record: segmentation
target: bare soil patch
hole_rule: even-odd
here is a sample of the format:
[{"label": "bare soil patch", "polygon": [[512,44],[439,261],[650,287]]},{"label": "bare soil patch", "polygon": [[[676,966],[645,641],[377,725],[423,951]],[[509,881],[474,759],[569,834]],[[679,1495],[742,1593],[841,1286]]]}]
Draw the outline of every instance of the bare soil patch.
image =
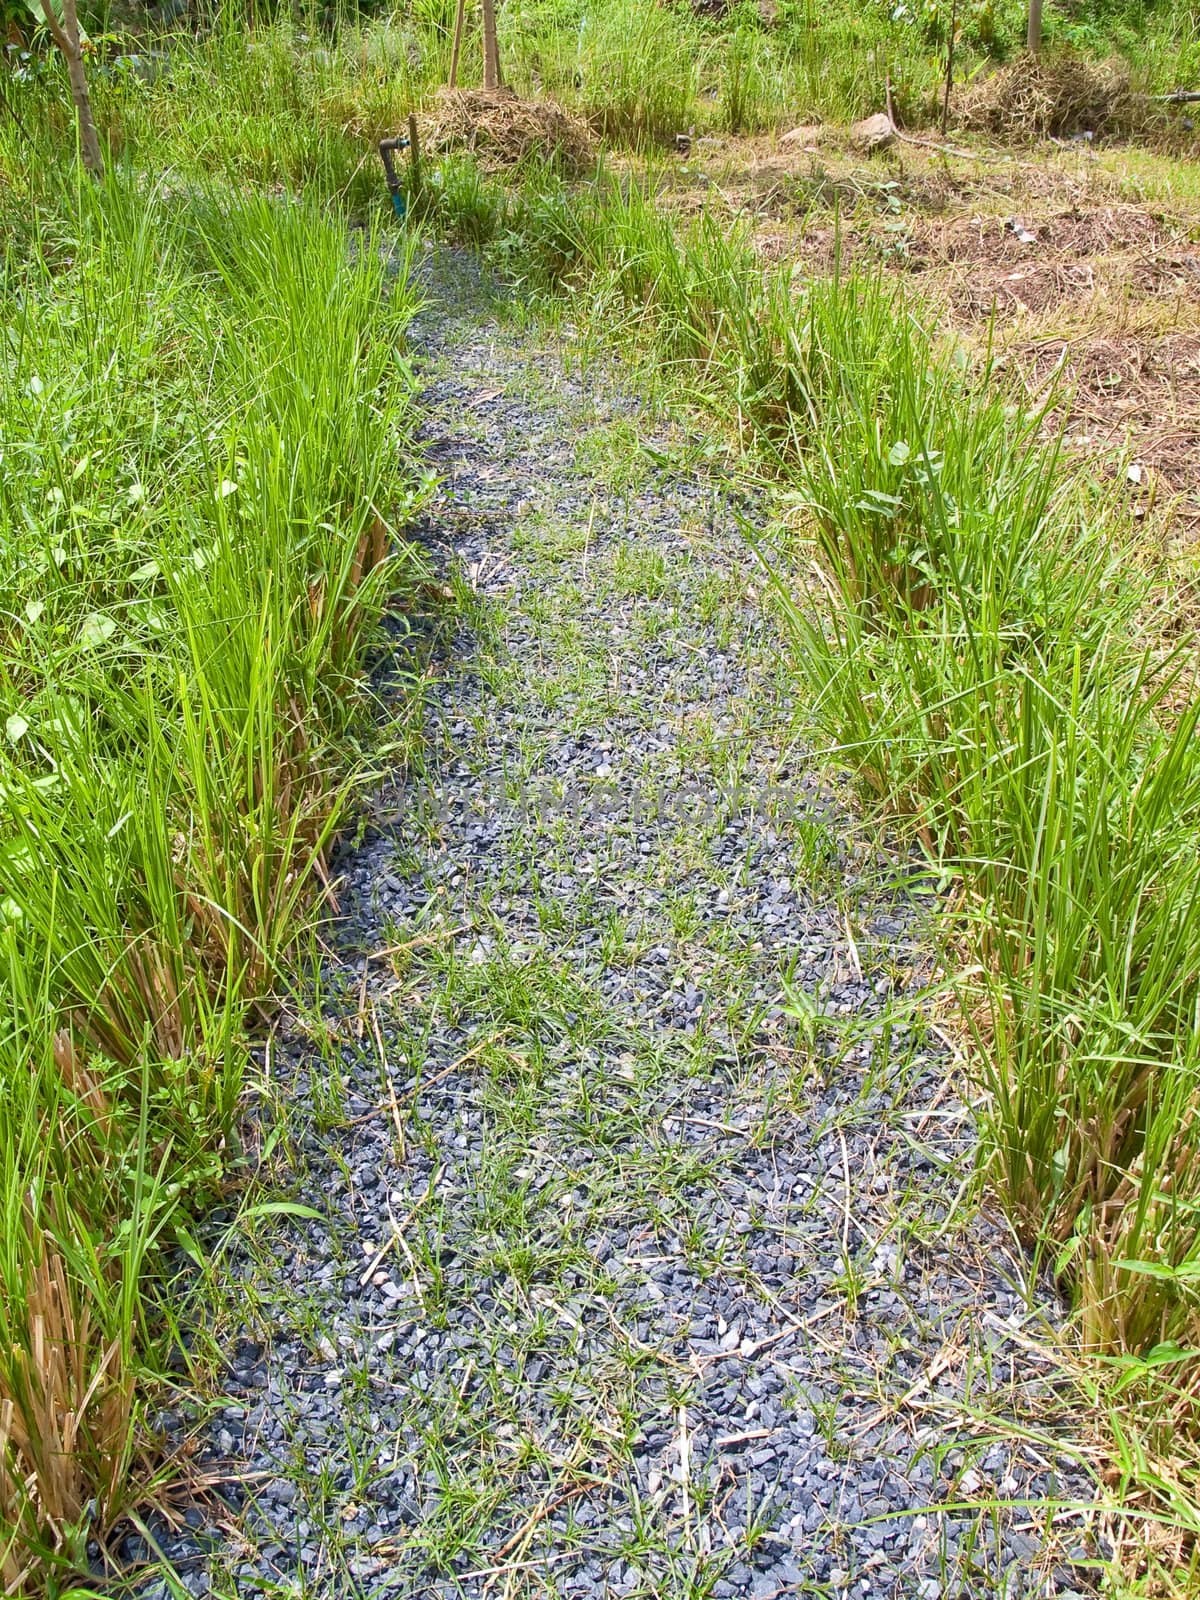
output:
[{"label": "bare soil patch", "polygon": [[994,264],[972,262],[970,271],[946,273],[945,294],[957,318],[972,322],[995,315],[1000,318],[1013,314],[1038,315],[1094,292],[1096,285],[1095,272],[1089,263],[1061,264],[1024,264],[1010,268],[1008,263]]},{"label": "bare soil patch", "polygon": [[1149,257],[1171,246],[1179,234],[1161,218],[1134,205],[1113,205],[1028,216],[955,216],[923,230],[929,254],[948,262],[1000,261],[1022,263],[1048,255],[1061,259],[1080,259],[1109,253],[1135,251]]},{"label": "bare soil patch", "polygon": [[1200,199],[1171,201],[1141,199],[1155,159],[1131,149],[1127,175],[1119,158],[1083,143],[1003,144],[977,140],[978,161],[903,142],[882,157],[853,156],[836,129],[817,129],[805,144],[771,138],[704,140],[680,163],[659,174],[663,202],[684,213],[726,210],[732,226],[748,226],[764,264],[792,263],[797,278],[830,273],[836,267],[883,271],[907,280],[938,322],[980,351],[989,343],[1022,373],[1035,395],[1057,373],[1066,393],[1069,448],[1095,458],[1099,472],[1123,477],[1129,462],[1146,469],[1145,485],[1129,485],[1133,511],[1158,517],[1169,511],[1177,533],[1200,533]]},{"label": "bare soil patch", "polygon": [[917,229],[911,248],[915,261],[932,275],[934,296],[943,299],[957,321],[969,323],[982,319],[1035,316],[1066,309],[1077,315],[1113,315],[1116,308],[1131,301],[1200,296],[1200,250],[1187,245],[1180,222],[1133,205],[1078,208],[1026,215],[956,217]]},{"label": "bare soil patch", "polygon": [[1192,523],[1200,518],[1200,333],[1174,333],[1152,338],[1129,335],[1104,335],[1072,341],[1054,337],[1012,349],[1011,356],[1019,365],[1034,393],[1043,392],[1051,381],[1064,383],[1068,394],[1065,417],[1070,447],[1107,456],[1124,455],[1147,473],[1146,496],[1177,498],[1179,511]]}]

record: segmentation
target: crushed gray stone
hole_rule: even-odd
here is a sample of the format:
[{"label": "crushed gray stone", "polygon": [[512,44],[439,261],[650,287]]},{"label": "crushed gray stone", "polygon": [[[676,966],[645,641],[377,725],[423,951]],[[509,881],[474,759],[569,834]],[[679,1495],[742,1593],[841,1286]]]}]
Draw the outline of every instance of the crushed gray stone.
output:
[{"label": "crushed gray stone", "polygon": [[381,784],[361,836],[340,847],[340,917],[317,997],[273,1042],[272,1078],[287,1104],[290,1191],[322,1218],[280,1217],[229,1257],[223,1291],[243,1325],[228,1351],[227,1403],[201,1428],[199,1463],[227,1469],[228,1522],[162,1536],[190,1594],[354,1596],[1028,1596],[1085,1591],[1096,1550],[1085,1509],[1050,1529],[1051,1515],[1093,1493],[1066,1444],[1037,1438],[1064,1410],[1056,1368],[1037,1342],[1063,1315],[993,1221],[955,1198],[970,1180],[975,1144],[944,1045],[916,996],[932,972],[926,924],[932,888],[867,835],[794,738],[787,649],[769,587],[737,524],[763,509],[739,482],[690,467],[683,430],[654,416],[614,376],[496,318],[474,263],[448,254],[429,261],[429,296],[412,338],[425,383],[425,449],[442,482],[418,532],[469,592],[468,625],[425,685],[426,769]]}]

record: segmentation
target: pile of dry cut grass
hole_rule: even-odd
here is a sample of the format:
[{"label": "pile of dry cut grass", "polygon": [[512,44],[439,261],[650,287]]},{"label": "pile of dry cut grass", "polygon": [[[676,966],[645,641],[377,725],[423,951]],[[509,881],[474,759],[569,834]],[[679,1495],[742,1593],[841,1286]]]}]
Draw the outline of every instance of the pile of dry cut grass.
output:
[{"label": "pile of dry cut grass", "polygon": [[586,124],[551,101],[524,101],[508,90],[442,89],[435,98],[424,135],[426,148],[433,155],[465,151],[475,154],[484,170],[497,171],[515,167],[531,157],[550,161],[572,175],[585,171],[595,159],[594,143]]},{"label": "pile of dry cut grass", "polygon": [[1127,134],[1144,130],[1151,119],[1152,107],[1146,97],[1132,89],[1128,69],[1120,62],[1091,63],[1067,53],[1024,57],[970,87],[959,99],[958,119],[963,126],[1010,140],[1064,136],[1078,133]]}]

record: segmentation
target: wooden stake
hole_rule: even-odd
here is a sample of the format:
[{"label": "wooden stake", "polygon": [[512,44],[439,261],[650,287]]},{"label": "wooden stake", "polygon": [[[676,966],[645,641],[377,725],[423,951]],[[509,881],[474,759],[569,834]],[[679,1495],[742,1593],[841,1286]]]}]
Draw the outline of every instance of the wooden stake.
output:
[{"label": "wooden stake", "polygon": [[942,135],[945,139],[948,129],[951,97],[953,85],[955,42],[957,23],[958,0],[952,0],[947,48],[947,59],[941,125]]},{"label": "wooden stake", "polygon": [[466,0],[458,0],[455,19],[449,77],[449,88],[456,88],[465,16]]},{"label": "wooden stake", "polygon": [[410,112],[408,119],[410,159],[411,167],[411,197],[414,202],[420,198],[423,182],[419,136],[416,115]]}]

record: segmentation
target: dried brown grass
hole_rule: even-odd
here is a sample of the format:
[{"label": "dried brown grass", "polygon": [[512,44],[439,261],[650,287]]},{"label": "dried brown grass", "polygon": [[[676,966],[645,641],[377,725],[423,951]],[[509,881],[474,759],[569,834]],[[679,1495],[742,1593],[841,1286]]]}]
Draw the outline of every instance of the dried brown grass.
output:
[{"label": "dried brown grass", "polygon": [[507,91],[442,89],[434,99],[423,134],[426,150],[434,155],[466,151],[475,155],[484,170],[497,171],[513,168],[533,156],[551,162],[570,175],[585,172],[595,159],[595,146],[587,125],[550,100],[526,101]]},{"label": "dried brown grass", "polygon": [[92,1320],[86,1296],[76,1293],[60,1248],[27,1205],[24,1219],[31,1259],[25,1303],[7,1330],[13,1343],[0,1364],[0,1527],[13,1530],[13,1543],[0,1549],[0,1585],[7,1596],[23,1593],[29,1571],[16,1540],[31,1548],[48,1543],[68,1556],[92,1517],[92,1499],[101,1518],[114,1499],[126,1467],[133,1401],[133,1378],[125,1369],[119,1340],[104,1341]]},{"label": "dried brown grass", "polygon": [[1091,63],[1067,53],[1034,57],[1025,56],[968,88],[958,99],[957,120],[963,127],[1010,140],[1067,136],[1078,133],[1127,134],[1145,131],[1153,122],[1153,106],[1147,98],[1133,89],[1127,66],[1118,61]]}]

